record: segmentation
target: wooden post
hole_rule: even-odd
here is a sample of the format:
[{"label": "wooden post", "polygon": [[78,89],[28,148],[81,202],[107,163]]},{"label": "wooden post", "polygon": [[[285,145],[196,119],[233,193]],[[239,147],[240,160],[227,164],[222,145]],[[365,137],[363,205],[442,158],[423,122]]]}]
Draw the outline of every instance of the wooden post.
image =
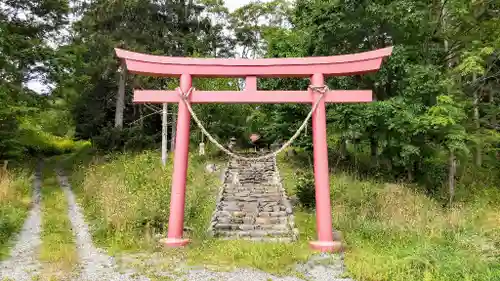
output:
[{"label": "wooden post", "polygon": [[171,132],[171,142],[170,151],[173,152],[175,151],[175,147],[176,131],[177,118],[175,117],[177,116],[174,111],[174,107],[172,107],[172,111],[171,113],[172,117]]},{"label": "wooden post", "polygon": [[125,82],[126,68],[124,64],[122,63],[118,70],[119,72],[119,87],[116,101],[115,118],[115,128],[122,128],[123,126],[123,115],[125,104]]},{"label": "wooden post", "polygon": [[162,164],[165,168],[166,165],[168,148],[167,150],[167,137],[168,129],[167,124],[168,108],[168,104],[163,102],[162,119]]},{"label": "wooden post", "polygon": [[[481,127],[480,123],[479,102],[479,96],[480,98],[479,91],[481,86],[478,86],[478,89],[474,90],[473,88],[473,109],[474,123],[476,132],[479,136]],[[482,165],[482,142],[479,137],[476,145],[475,158],[475,163],[478,167]],[[474,85],[477,79],[477,75],[473,73],[473,78],[472,82]]]}]

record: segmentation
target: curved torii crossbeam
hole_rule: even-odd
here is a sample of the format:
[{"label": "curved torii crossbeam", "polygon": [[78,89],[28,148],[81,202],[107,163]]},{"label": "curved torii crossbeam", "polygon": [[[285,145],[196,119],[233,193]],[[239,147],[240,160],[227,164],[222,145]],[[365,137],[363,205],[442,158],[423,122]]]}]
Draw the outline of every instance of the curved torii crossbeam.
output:
[{"label": "curved torii crossbeam", "polygon": [[[392,54],[392,47],[362,53],[324,57],[261,59],[252,60],[244,59],[191,58],[156,56],[115,49],[117,56],[125,62],[127,70],[132,73],[153,76],[180,77],[180,88],[185,94],[192,86],[192,77],[246,77],[246,88],[242,91],[195,91],[187,98],[192,103],[314,103],[320,94],[310,89],[306,91],[257,91],[257,77],[310,77],[312,86],[324,87],[324,76],[342,76],[369,73],[378,71],[384,58]],[[333,241],[327,150],[326,115],[325,103],[368,102],[372,101],[372,90],[330,90],[324,96],[312,117],[314,161],[315,189],[318,241],[309,242],[313,248],[322,251],[337,251],[340,243]],[[190,240],[182,238],[183,231],[189,138],[190,112],[177,91],[134,90],[134,103],[179,103],[174,164],[168,233],[165,243],[169,246],[185,246]]]}]

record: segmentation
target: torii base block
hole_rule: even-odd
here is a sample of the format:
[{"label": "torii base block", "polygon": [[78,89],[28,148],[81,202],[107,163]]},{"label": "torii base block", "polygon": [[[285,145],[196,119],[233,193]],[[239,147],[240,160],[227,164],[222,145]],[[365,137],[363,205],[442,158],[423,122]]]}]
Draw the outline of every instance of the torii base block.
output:
[{"label": "torii base block", "polygon": [[179,238],[181,239],[172,238],[168,238],[168,237],[164,239],[159,240],[161,241],[159,242],[165,245],[165,246],[173,248],[186,246],[191,241],[188,239]]},{"label": "torii base block", "polygon": [[[312,91],[261,91],[257,90],[257,77],[309,77],[313,86],[320,87],[324,85],[324,76],[336,76],[360,74],[378,71],[384,58],[392,54],[392,47],[363,53],[325,57],[245,60],[241,59],[200,59],[156,56],[137,53],[116,49],[117,56],[125,61],[128,71],[137,74],[170,77],[180,77],[180,88],[185,94],[191,87],[192,77],[246,77],[246,87],[244,91],[193,91],[188,98],[189,103],[304,103],[314,104],[317,100],[319,93]],[[372,92],[368,90],[340,90],[326,92],[312,116],[316,214],[318,239],[309,243],[313,249],[324,252],[335,252],[342,249],[341,241],[334,241],[330,196],[325,103],[368,102],[372,101]],[[183,231],[189,138],[190,114],[177,91],[135,90],[134,95],[134,103],[179,103],[176,142],[168,234],[161,242],[170,247],[178,247],[187,245],[190,240],[182,238]]]}]

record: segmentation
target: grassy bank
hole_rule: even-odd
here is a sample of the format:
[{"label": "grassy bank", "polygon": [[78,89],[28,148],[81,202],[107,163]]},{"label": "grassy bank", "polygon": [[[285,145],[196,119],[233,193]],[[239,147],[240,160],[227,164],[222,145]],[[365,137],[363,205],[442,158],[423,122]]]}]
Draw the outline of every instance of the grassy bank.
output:
[{"label": "grassy bank", "polygon": [[31,194],[30,189],[31,183],[30,174],[26,171],[4,171],[0,169],[0,261],[9,255],[9,250],[15,236],[20,230],[29,211],[31,200]]},{"label": "grassy bank", "polygon": [[[442,208],[441,204],[417,192],[409,186],[359,180],[347,174],[331,175],[332,202],[334,227],[343,232],[347,244],[346,264],[351,276],[358,280],[473,280],[500,280],[500,208],[488,197],[474,198],[473,202],[459,204],[449,209]],[[294,193],[293,187],[296,183],[303,168],[298,168],[288,161],[281,161],[281,172],[290,193]],[[309,240],[314,238],[314,226],[312,223],[307,234]],[[314,214],[303,211],[299,215],[314,220]]]},{"label": "grassy bank", "polygon": [[[169,165],[164,168],[160,165],[160,156],[154,152],[146,152],[139,154],[117,154],[106,157],[96,157],[91,161],[80,166],[75,166],[73,174],[70,180],[84,208],[88,222],[94,230],[94,239],[97,244],[107,246],[111,251],[118,250],[128,250],[149,249],[156,244],[154,237],[165,233],[168,223],[172,167]],[[215,203],[215,193],[218,185],[217,176],[203,173],[203,164],[195,157],[191,157],[190,162],[190,168],[188,172],[188,189],[186,203],[186,225],[194,230],[190,233],[193,238],[203,236],[203,232],[206,228],[206,222],[211,216],[212,209],[208,202]]]},{"label": "grassy bank", "polygon": [[[407,186],[357,179],[347,174],[331,175],[334,227],[343,232],[347,244],[346,261],[349,274],[357,280],[454,280],[498,280],[500,275],[498,246],[500,242],[500,210],[487,198],[477,198],[470,203],[458,204],[450,209],[445,209],[437,202]],[[163,169],[159,163],[160,156],[153,151],[139,154],[122,154],[104,158],[96,157],[92,163],[75,168],[72,181],[94,232],[94,239],[102,246],[113,252],[145,250],[158,252],[154,238],[156,234],[164,235],[168,224],[171,175],[171,165]],[[165,259],[182,259],[191,264],[201,264],[226,269],[237,267],[252,267],[275,273],[290,273],[295,263],[305,260],[312,254],[307,242],[316,239],[315,220],[314,212],[300,207],[295,210],[296,222],[300,232],[300,240],[292,244],[255,244],[243,241],[220,241],[206,237],[206,232],[215,203],[216,192],[220,183],[216,174],[207,174],[204,170],[205,160],[191,156],[189,164],[186,209],[186,226],[193,230],[188,234],[193,241],[185,250],[160,250]],[[291,161],[280,159],[282,177],[290,194],[295,193],[300,173],[307,169],[296,166]]]},{"label": "grassy bank", "polygon": [[[216,195],[221,184],[218,173],[210,174],[204,171],[207,160],[196,156],[190,156],[189,162],[185,219],[185,226],[191,229],[186,234],[192,241],[186,249],[170,251],[158,248],[155,237],[165,236],[168,224],[172,168],[170,159],[165,169],[160,164],[160,155],[154,151],[138,154],[118,154],[106,157],[94,157],[93,161],[81,161],[82,165],[74,166],[71,182],[85,211],[86,217],[93,230],[94,241],[100,246],[107,248],[110,253],[129,251],[160,251],[166,260],[173,258],[186,260],[189,264],[202,264],[227,269],[247,266],[273,272],[287,273],[295,262],[306,259],[310,253],[305,239],[297,244],[255,244],[244,241],[221,241],[207,237],[207,229],[215,207]],[[306,232],[311,222],[300,223]],[[76,161],[68,159],[67,163]]]},{"label": "grassy bank", "polygon": [[40,251],[40,261],[45,264],[43,274],[49,280],[53,280],[50,278],[61,278],[68,275],[74,270],[78,260],[75,243],[70,221],[68,216],[67,201],[64,193],[58,184],[55,173],[47,168],[44,174],[44,179],[42,185],[42,234],[41,232],[42,245]]}]

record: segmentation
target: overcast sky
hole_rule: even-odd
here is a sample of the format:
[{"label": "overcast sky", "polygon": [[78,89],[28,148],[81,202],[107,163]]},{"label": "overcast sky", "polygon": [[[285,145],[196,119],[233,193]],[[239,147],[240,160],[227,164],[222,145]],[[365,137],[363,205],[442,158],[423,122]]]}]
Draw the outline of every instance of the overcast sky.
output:
[{"label": "overcast sky", "polygon": [[[255,0],[225,0],[225,5],[231,12],[238,8],[251,2],[255,2]],[[39,81],[34,80],[27,83],[27,86],[31,89],[35,91],[40,93],[44,91],[48,90],[46,86],[41,84]],[[259,0],[262,2],[268,2],[272,0],[270,0]]]},{"label": "overcast sky", "polygon": [[[252,0],[226,0],[225,2],[225,6],[228,7],[231,12],[235,9],[236,9],[242,6],[251,2],[255,2]],[[261,2],[268,2],[271,0],[261,0]]]}]

